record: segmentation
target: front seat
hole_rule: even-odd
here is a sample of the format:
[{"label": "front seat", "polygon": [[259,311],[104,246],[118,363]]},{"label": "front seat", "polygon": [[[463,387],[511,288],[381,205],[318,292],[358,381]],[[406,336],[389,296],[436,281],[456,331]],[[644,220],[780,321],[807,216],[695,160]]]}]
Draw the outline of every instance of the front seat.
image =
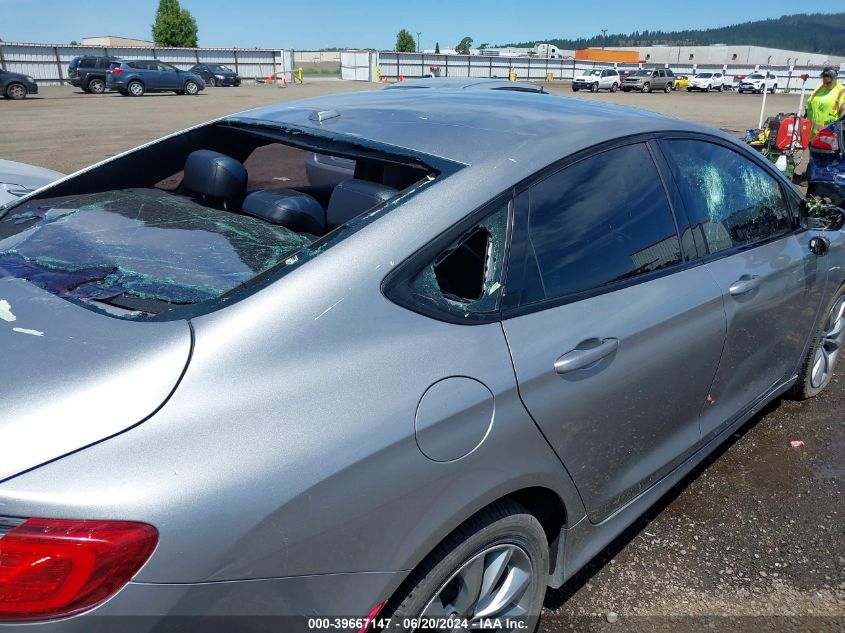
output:
[{"label": "front seat", "polygon": [[397,189],[368,181],[356,179],[349,179],[339,183],[332,192],[326,214],[326,222],[329,228],[333,229],[364,212],[389,200],[399,193]]},{"label": "front seat", "polygon": [[185,164],[181,191],[205,205],[228,210],[237,210],[244,198],[248,181],[248,172],[242,163],[224,154],[210,150],[203,149],[192,152],[188,157]]}]

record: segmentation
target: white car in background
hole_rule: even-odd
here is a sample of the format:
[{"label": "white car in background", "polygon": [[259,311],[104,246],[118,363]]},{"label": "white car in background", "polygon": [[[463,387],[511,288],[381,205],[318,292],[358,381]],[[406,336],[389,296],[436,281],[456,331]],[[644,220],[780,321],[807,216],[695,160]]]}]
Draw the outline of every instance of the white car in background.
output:
[{"label": "white car in background", "polygon": [[64,176],[62,173],[32,165],[0,159],[0,217],[3,213],[2,208],[5,204],[21,197]]},{"label": "white car in background", "polygon": [[690,79],[686,89],[688,91],[705,91],[716,90],[723,91],[725,88],[725,79],[722,72],[700,72]]},{"label": "white car in background", "polygon": [[756,72],[749,75],[740,82],[738,89],[740,93],[747,92],[751,92],[762,93],[765,85],[765,89],[772,93],[776,93],[778,85],[777,82],[777,77],[770,72],[766,73]]},{"label": "white car in background", "polygon": [[576,92],[581,89],[597,92],[600,90],[608,90],[615,93],[619,87],[621,82],[619,74],[617,70],[612,68],[592,68],[584,71],[573,79],[572,88]]}]

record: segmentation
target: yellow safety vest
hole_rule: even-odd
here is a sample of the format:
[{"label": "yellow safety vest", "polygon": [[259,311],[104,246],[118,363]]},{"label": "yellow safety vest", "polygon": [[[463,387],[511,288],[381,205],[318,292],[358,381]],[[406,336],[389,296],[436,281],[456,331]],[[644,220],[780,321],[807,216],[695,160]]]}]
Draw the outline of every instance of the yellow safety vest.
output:
[{"label": "yellow safety vest", "polygon": [[816,89],[807,102],[807,113],[812,122],[812,129],[811,138],[815,137],[820,130],[837,120],[840,116],[839,112],[845,100],[845,88],[837,82],[827,89],[823,84]]}]

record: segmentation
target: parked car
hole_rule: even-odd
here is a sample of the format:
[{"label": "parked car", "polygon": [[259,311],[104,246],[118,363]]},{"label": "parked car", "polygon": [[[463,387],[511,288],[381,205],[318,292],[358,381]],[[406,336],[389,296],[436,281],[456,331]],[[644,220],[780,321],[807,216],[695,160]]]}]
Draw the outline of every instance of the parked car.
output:
[{"label": "parked car", "polygon": [[[169,629],[166,616],[226,616],[226,631],[252,627],[238,615],[287,616],[285,631],[310,618],[360,614],[412,630],[419,616],[451,619],[461,631],[498,617],[506,630],[531,630],[548,586],[558,587],[775,397],[813,397],[831,382],[845,333],[843,213],[830,213],[826,226],[810,229],[810,207],[769,161],[722,132],[688,121],[593,102],[492,90],[386,90],[323,96],[228,116],[155,141],[48,186],[15,202],[0,221],[0,345],[9,368],[0,386],[4,410],[0,425],[0,620],[56,633],[114,626],[108,616],[133,615],[133,628]],[[301,165],[309,151],[356,160],[355,177],[329,187],[310,184]]]},{"label": "parked car", "polygon": [[845,118],[841,118],[820,131],[809,145],[809,160],[807,170],[808,194],[829,198],[833,204],[840,206],[845,205]]},{"label": "parked car", "polygon": [[241,82],[240,76],[233,70],[227,66],[220,64],[206,64],[197,64],[190,68],[188,72],[192,72],[200,76],[208,86],[212,87],[219,86],[240,86]]},{"label": "parked car", "polygon": [[607,90],[611,92],[616,92],[619,87],[621,82],[619,74],[617,70],[610,68],[601,69],[599,68],[592,68],[584,71],[573,79],[572,86],[572,90],[576,92],[581,89],[589,90],[596,93],[600,90]]},{"label": "parked car", "polygon": [[32,165],[0,159],[0,209],[7,203],[15,200],[27,194],[64,176],[64,174]]},{"label": "parked car", "polygon": [[723,91],[725,88],[725,79],[722,72],[702,72],[695,75],[688,83],[686,91],[703,91],[707,92],[714,90]]},{"label": "parked car", "polygon": [[24,74],[11,72],[0,69],[0,94],[5,98],[15,100],[23,100],[28,94],[38,94],[38,86],[33,77]]},{"label": "parked car", "polygon": [[106,85],[108,89],[116,90],[125,96],[141,97],[147,92],[163,92],[172,91],[178,94],[196,95],[205,88],[205,84],[201,77],[193,72],[181,70],[172,65],[156,60],[130,60],[113,63],[107,75]]},{"label": "parked car", "polygon": [[673,83],[673,90],[683,90],[687,88],[689,83],[689,77],[686,75],[677,75]]},{"label": "parked car", "polygon": [[107,75],[112,63],[119,61],[113,56],[79,56],[73,58],[69,64],[67,74],[71,85],[81,88],[83,91],[97,94],[105,93]]},{"label": "parked car", "polygon": [[738,90],[740,93],[751,92],[762,93],[764,88],[772,93],[776,92],[778,87],[777,78],[773,73],[752,73],[740,81]]},{"label": "parked car", "polygon": [[658,90],[662,90],[667,93],[672,91],[675,77],[671,69],[643,69],[639,70],[625,80],[622,86],[622,91],[629,91],[636,90],[646,93]]}]

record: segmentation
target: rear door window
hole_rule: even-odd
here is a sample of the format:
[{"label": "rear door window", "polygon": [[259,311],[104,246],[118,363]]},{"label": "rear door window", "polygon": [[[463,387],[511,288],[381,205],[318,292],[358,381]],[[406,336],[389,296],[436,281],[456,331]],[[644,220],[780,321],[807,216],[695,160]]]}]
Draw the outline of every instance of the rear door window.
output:
[{"label": "rear door window", "polygon": [[699,252],[709,254],[770,239],[790,232],[792,224],[789,209],[780,184],[773,176],[751,160],[724,146],[699,140],[667,140],[663,144],[687,211]]},{"label": "rear door window", "polygon": [[526,245],[520,269],[523,279],[515,284],[521,293],[519,304],[524,305],[540,301],[579,296],[681,263],[681,249],[676,227],[663,184],[648,148],[642,142],[613,149],[580,161],[530,187]]}]

